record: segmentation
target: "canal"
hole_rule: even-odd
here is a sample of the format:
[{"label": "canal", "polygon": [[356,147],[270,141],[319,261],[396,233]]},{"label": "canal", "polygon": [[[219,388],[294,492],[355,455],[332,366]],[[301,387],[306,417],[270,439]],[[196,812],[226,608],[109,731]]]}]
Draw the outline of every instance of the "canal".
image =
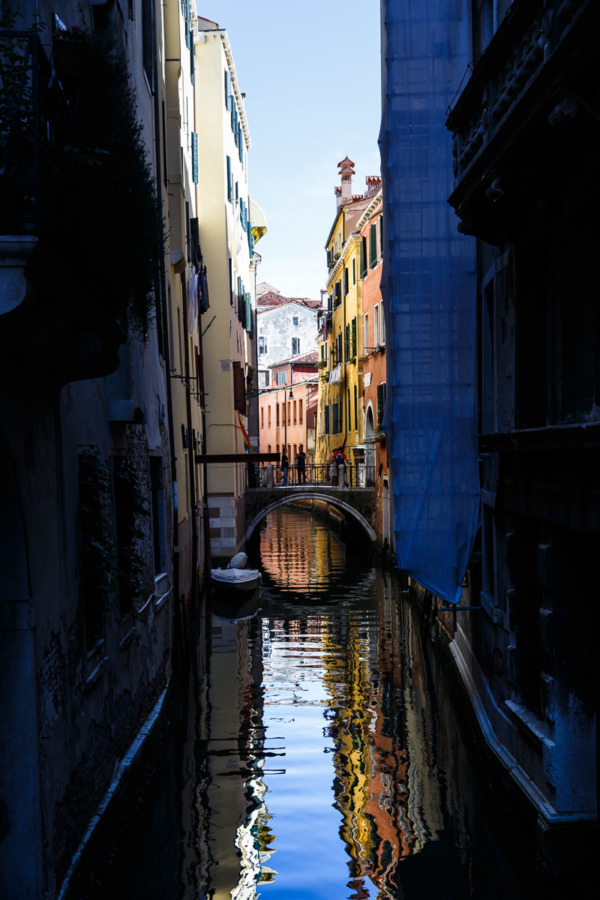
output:
[{"label": "canal", "polygon": [[116,831],[111,846],[77,886],[77,899],[126,897],[130,900],[250,900],[262,896],[275,900],[424,900],[525,898],[537,891],[532,865],[534,854],[517,812],[487,776],[449,678],[429,640],[425,640],[413,600],[399,576],[372,559],[363,536],[289,506],[270,515],[250,547],[251,559],[265,573],[259,599],[236,613],[214,600],[209,628],[211,647],[207,674],[190,677],[189,694],[163,738],[151,780],[137,796],[124,827]]}]

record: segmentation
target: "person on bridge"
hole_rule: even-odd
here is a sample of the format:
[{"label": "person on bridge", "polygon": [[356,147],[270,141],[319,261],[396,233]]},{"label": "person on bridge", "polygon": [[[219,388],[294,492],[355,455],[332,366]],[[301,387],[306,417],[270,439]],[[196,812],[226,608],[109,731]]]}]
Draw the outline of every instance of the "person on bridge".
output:
[{"label": "person on bridge", "polygon": [[306,460],[306,454],[303,449],[303,445],[300,444],[296,459],[298,478],[298,483],[306,484],[306,470],[305,466]]},{"label": "person on bridge", "polygon": [[281,455],[281,466],[283,477],[282,485],[286,486],[288,481],[289,459],[287,455],[286,449],[284,448]]}]

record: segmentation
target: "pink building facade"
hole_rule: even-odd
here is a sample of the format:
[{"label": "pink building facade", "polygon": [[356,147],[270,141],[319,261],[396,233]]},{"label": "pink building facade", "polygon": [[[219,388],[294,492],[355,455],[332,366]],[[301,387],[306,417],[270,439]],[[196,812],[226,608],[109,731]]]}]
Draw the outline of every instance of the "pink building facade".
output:
[{"label": "pink building facade", "polygon": [[[284,360],[271,366],[271,386],[262,390],[259,399],[259,452],[281,453],[286,448],[291,467],[290,482],[297,482],[298,453],[302,450],[306,455],[306,467],[307,477],[311,476],[314,457],[315,425],[318,402],[318,389],[317,356],[316,352]],[[279,465],[276,474],[277,481],[282,477]]]}]

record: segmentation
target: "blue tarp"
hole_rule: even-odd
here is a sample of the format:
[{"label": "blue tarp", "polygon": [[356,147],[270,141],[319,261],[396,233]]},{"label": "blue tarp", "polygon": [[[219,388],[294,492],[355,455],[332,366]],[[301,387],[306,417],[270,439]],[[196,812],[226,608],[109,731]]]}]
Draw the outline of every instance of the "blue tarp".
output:
[{"label": "blue tarp", "polygon": [[445,126],[448,108],[464,75],[470,56],[470,17],[468,0],[382,0],[384,43],[383,117],[380,139],[387,241],[382,284],[388,339],[388,385],[384,423],[390,455],[395,547],[399,567],[446,602],[456,603],[478,529],[479,492],[476,435],[476,293],[474,240],[457,232],[458,221],[447,201],[453,187],[451,136]]}]

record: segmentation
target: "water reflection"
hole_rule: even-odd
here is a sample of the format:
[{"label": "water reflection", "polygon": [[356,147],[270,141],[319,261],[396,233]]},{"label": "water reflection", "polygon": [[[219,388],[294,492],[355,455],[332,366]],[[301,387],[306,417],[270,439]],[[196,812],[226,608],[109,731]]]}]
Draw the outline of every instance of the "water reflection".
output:
[{"label": "water reflection", "polygon": [[406,897],[457,898],[526,896],[515,876],[513,864],[493,837],[493,826],[476,793],[473,770],[442,683],[432,694],[419,631],[409,604],[403,602],[399,582],[368,564],[327,526],[301,513],[283,509],[270,516],[260,536],[259,554],[266,575],[260,614],[253,622],[233,622],[214,617],[210,699],[207,841],[210,859],[204,887],[207,897],[254,900],[267,882],[270,898],[335,898],[389,900]]},{"label": "water reflection", "polygon": [[120,839],[112,868],[97,865],[95,888],[78,891],[77,900],[127,896],[129,900],[254,900],[261,895],[276,900],[519,900],[539,892],[519,863],[524,838],[516,814],[494,796],[460,730],[455,704],[434,655],[424,650],[418,622],[397,578],[373,565],[362,544],[301,511],[282,508],[269,516],[251,553],[265,572],[259,607],[235,612],[218,607],[212,617],[210,668],[206,676],[191,675],[188,711],[165,756],[168,766],[158,773],[150,805]]}]

